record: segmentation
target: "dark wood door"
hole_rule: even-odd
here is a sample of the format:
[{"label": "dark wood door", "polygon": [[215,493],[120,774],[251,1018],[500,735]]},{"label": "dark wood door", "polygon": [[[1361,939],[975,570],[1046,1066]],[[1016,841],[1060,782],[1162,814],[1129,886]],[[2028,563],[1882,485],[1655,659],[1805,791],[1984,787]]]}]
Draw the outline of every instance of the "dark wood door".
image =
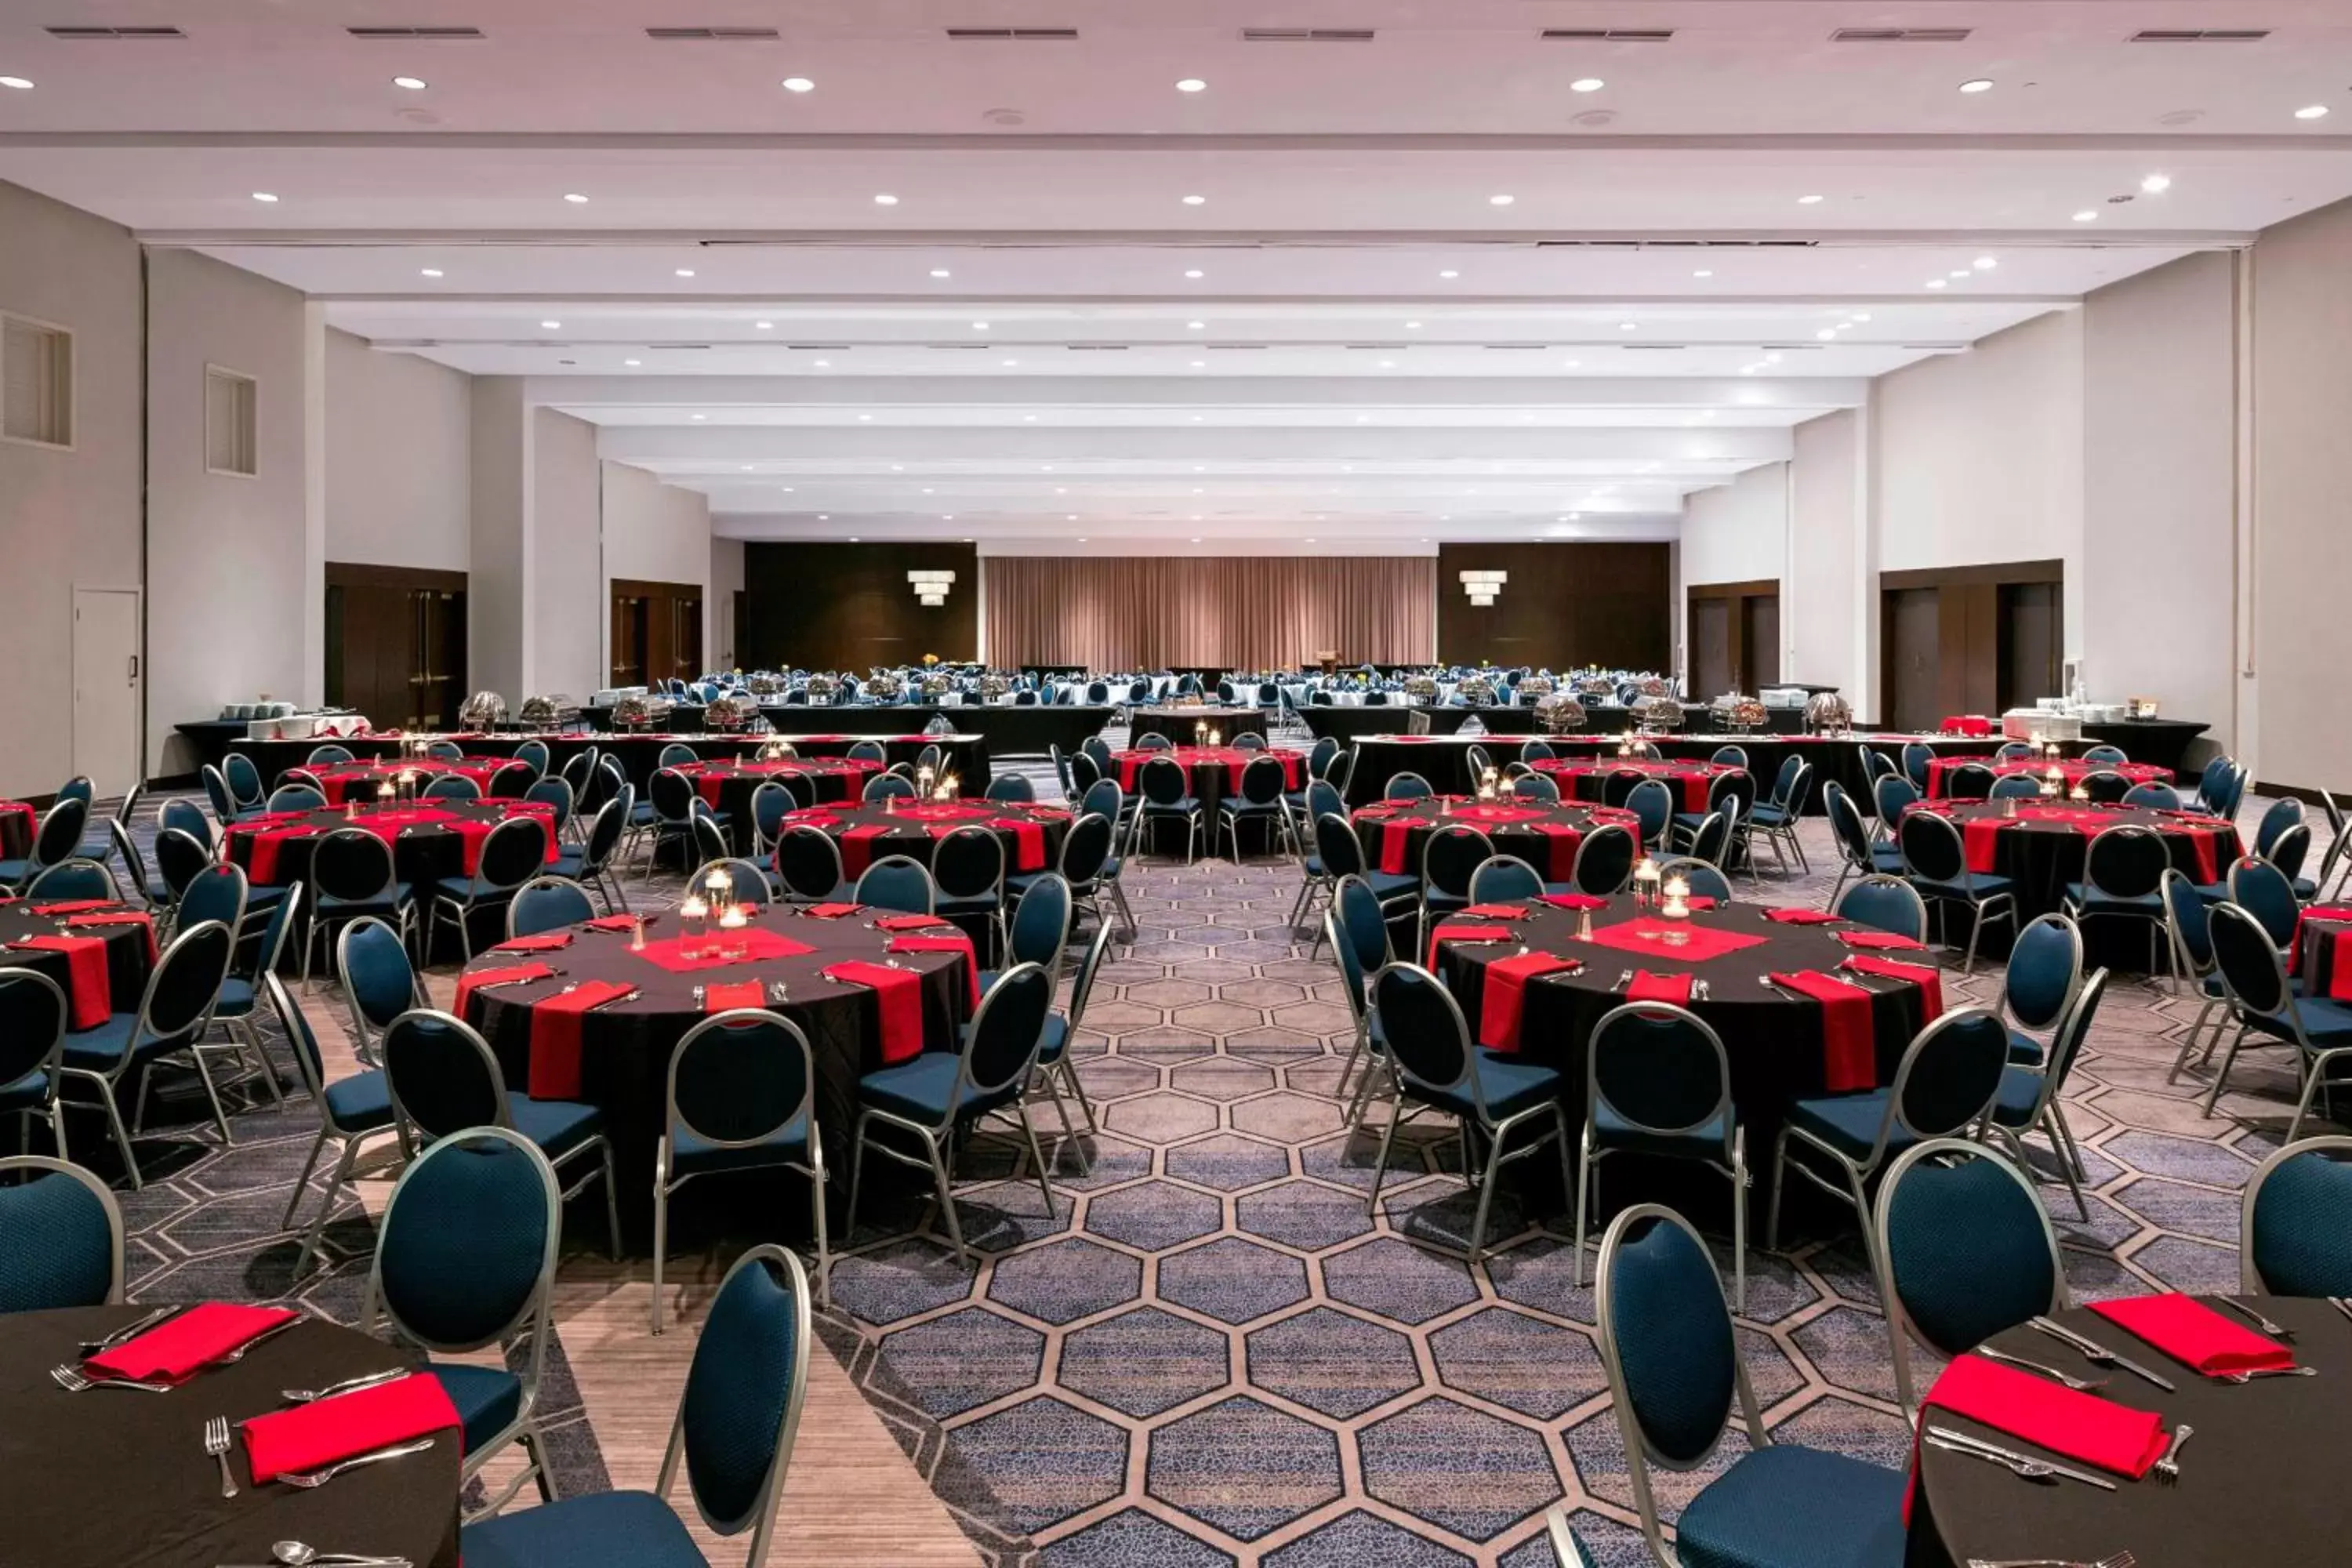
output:
[{"label": "dark wood door", "polygon": [[1743,657],[1738,677],[1739,689],[1751,694],[1780,680],[1780,641],[1778,595],[1752,595],[1740,600],[1744,623],[1742,630]]},{"label": "dark wood door", "polygon": [[1720,598],[1695,598],[1689,601],[1691,695],[1701,701],[1731,689],[1734,678],[1731,639],[1731,601]]},{"label": "dark wood door", "polygon": [[2061,694],[2063,647],[2063,596],[2059,584],[2053,583],[2003,584],[1999,595],[2000,704],[2002,709],[2031,706],[2039,698]]},{"label": "dark wood door", "polygon": [[467,689],[466,576],[457,574],[330,563],[326,567],[325,698],[330,704],[355,709],[379,728],[452,725]]},{"label": "dark wood door", "polygon": [[616,580],[613,582],[610,679],[614,686],[648,685],[673,678],[694,679],[703,674],[702,588],[700,584]]},{"label": "dark wood door", "polygon": [[1882,596],[1883,720],[1895,728],[1907,730],[1933,729],[1942,715],[1938,706],[1940,595],[1935,588],[1890,590]]},{"label": "dark wood door", "polygon": [[649,600],[643,595],[625,595],[616,590],[613,598],[609,684],[614,687],[632,687],[646,685],[646,652],[648,638]]}]

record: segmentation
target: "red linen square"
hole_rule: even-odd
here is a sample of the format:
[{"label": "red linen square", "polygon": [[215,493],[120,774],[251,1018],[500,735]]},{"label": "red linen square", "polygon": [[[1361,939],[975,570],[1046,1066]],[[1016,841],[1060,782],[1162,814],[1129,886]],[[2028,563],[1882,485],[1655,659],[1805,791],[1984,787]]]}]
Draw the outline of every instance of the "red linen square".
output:
[{"label": "red linen square", "polygon": [[1702,963],[1763,943],[1767,938],[1696,925],[1687,921],[1672,921],[1640,915],[1623,922],[1596,928],[1591,940],[1597,943],[1675,963]]}]

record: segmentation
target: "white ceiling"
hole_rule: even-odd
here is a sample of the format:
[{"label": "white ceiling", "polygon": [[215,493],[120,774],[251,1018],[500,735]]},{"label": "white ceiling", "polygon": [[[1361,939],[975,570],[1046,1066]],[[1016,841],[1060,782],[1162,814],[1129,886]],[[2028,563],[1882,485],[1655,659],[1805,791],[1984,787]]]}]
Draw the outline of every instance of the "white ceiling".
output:
[{"label": "white ceiling", "polygon": [[[340,329],[476,374],[530,377],[533,395],[598,424],[604,452],[709,493],[725,531],[748,536],[973,537],[993,549],[1115,550],[1139,539],[1242,549],[1425,549],[1441,538],[1656,536],[1692,490],[1786,455],[1791,425],[1860,400],[1868,379],[2060,308],[2106,283],[2352,194],[2352,7],[2338,0],[1192,0],[1149,13],[1109,0],[636,0],[86,1],[0,15],[0,72],[36,85],[0,92],[0,175],[313,293]],[[347,26],[479,26],[477,41],[359,40]],[[2259,42],[2131,43],[2140,29],[2268,28]],[[774,39],[654,42],[647,26],[774,27]],[[180,27],[173,40],[57,39],[58,24]],[[950,42],[947,28],[1075,27],[1076,40]],[[1962,41],[1835,42],[1839,27],[1961,29]],[[1246,42],[1263,27],[1371,29],[1367,42]],[[1665,42],[1542,39],[1544,29],[1670,29]]]}]

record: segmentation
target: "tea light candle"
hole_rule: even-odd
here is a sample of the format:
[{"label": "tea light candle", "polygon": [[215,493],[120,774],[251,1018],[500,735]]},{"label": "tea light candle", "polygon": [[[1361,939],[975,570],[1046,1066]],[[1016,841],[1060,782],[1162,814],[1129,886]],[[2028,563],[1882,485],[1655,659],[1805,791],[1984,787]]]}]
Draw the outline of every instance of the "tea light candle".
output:
[{"label": "tea light candle", "polygon": [[1689,882],[1684,877],[1677,875],[1665,880],[1664,884],[1664,901],[1661,912],[1666,919],[1687,919],[1691,911],[1688,900],[1690,893]]},{"label": "tea light candle", "polygon": [[701,897],[690,893],[681,904],[679,912],[682,920],[699,920],[708,918],[709,906]]},{"label": "tea light candle", "polygon": [[1656,897],[1660,873],[1659,867],[1654,859],[1645,856],[1633,868],[1633,879],[1637,900],[1653,900]]},{"label": "tea light candle", "polygon": [[748,924],[748,917],[743,906],[730,903],[724,909],[719,917],[719,923],[721,929],[730,931],[740,931]]},{"label": "tea light candle", "polygon": [[376,793],[380,803],[389,802],[395,794],[395,785],[392,780],[387,779],[379,784]]},{"label": "tea light candle", "polygon": [[2076,802],[2085,802],[2090,798],[2086,788],[2084,784],[2077,783],[2069,793],[2070,799]]},{"label": "tea light candle", "polygon": [[711,870],[704,881],[709,905],[715,908],[730,905],[732,901],[733,884],[731,873],[722,867]]}]

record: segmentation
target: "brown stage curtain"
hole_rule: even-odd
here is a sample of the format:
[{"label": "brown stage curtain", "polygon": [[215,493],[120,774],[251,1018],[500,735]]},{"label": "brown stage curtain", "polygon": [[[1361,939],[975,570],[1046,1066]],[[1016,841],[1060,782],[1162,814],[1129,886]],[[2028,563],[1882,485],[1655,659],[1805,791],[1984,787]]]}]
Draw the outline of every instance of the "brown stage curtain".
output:
[{"label": "brown stage curtain", "polygon": [[1244,669],[1299,667],[1323,650],[1336,650],[1343,662],[1433,662],[1436,644],[1436,561],[1433,556],[1321,557],[990,557],[984,562],[986,647],[992,665],[1084,665],[1098,672],[1202,665]]}]

